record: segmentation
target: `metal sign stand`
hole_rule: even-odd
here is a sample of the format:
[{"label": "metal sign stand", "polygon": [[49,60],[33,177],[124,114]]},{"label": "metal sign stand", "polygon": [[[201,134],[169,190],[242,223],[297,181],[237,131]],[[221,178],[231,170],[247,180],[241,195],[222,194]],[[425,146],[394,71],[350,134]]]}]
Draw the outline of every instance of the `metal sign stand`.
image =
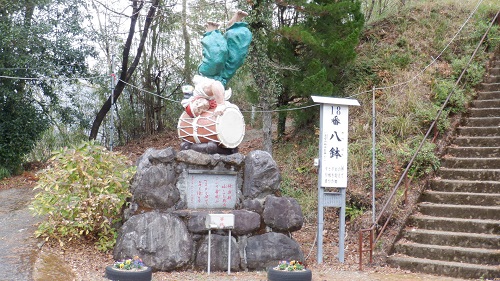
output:
[{"label": "metal sign stand", "polygon": [[[338,258],[340,262],[344,263],[345,227],[345,203],[347,182],[348,126],[348,106],[360,106],[358,100],[316,96],[312,96],[313,101],[321,104],[320,113],[320,129],[319,152],[319,160],[315,161],[315,165],[319,166],[318,181],[318,226],[317,239],[318,243],[317,260],[318,264],[323,262],[323,241],[324,207],[340,207],[339,245],[339,249]],[[329,188],[334,189],[334,191],[326,190]]]},{"label": "metal sign stand", "polygon": [[228,275],[230,274],[231,258],[231,231],[234,227],[234,214],[208,214],[205,220],[206,227],[209,231],[208,240],[208,247],[207,270],[207,274],[210,275],[211,251],[211,229],[228,229],[228,267],[227,271]]}]

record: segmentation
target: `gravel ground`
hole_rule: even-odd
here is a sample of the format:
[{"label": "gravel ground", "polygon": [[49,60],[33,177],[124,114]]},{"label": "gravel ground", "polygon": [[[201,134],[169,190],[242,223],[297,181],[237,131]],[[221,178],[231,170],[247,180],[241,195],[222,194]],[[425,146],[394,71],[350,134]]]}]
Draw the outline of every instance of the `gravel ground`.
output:
[{"label": "gravel ground", "polygon": [[[83,247],[75,245],[64,251],[57,247],[45,246],[40,253],[37,266],[34,275],[36,280],[49,280],[53,281],[66,280],[75,280],[82,281],[86,280],[99,281],[106,281],[107,279],[103,277],[105,266],[114,262],[110,256],[102,255],[95,255],[96,253]],[[371,267],[367,268],[363,271],[359,271],[356,264],[341,264],[337,262],[325,262],[320,265],[314,264],[309,266],[313,273],[313,281],[333,281],[337,280],[362,281],[370,280],[393,281],[399,280],[414,281],[458,281],[460,279],[412,273],[401,271],[388,267]],[[227,281],[231,280],[246,281],[263,281],[267,280],[267,275],[265,271],[243,272],[211,272],[211,273],[196,271],[183,271],[179,272],[157,272],[153,273],[153,281],[192,281],[196,280],[219,281]],[[58,265],[59,271],[66,272],[65,274],[54,274],[53,267],[54,262]],[[59,267],[64,264],[64,268]],[[46,274],[41,274],[42,270]]]}]

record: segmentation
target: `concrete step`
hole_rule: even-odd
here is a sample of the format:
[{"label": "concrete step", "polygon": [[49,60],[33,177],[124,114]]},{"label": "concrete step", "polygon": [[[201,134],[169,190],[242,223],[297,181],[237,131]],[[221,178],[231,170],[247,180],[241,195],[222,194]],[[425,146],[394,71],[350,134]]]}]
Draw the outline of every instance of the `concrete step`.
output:
[{"label": "concrete step", "polygon": [[492,64],[492,67],[488,69],[488,72],[490,76],[500,76],[500,67],[499,69],[498,65],[494,64],[493,66]]},{"label": "concrete step", "polygon": [[447,150],[447,154],[452,157],[467,158],[465,157],[478,158],[482,158],[491,157],[496,158],[500,157],[500,147],[448,147]]},{"label": "concrete step", "polygon": [[498,278],[500,275],[500,266],[495,266],[471,264],[466,263],[454,262],[415,258],[404,256],[391,256],[387,259],[389,264],[411,271],[437,275],[443,275],[458,278],[470,278],[479,280],[480,279],[484,280],[484,278]]},{"label": "concrete step", "polygon": [[463,137],[459,136],[453,140],[453,144],[460,147],[495,147],[499,146],[500,142],[500,136],[496,137]]},{"label": "concrete step", "polygon": [[441,162],[441,167],[445,168],[472,169],[492,169],[500,167],[500,157],[496,158],[469,158],[449,157],[445,157]]},{"label": "concrete step", "polygon": [[460,232],[453,232],[412,228],[408,228],[403,232],[403,237],[408,240],[417,243],[437,245],[448,246],[492,249],[496,250],[500,249],[500,235],[490,234],[484,234]]},{"label": "concrete step", "polygon": [[409,220],[410,226],[422,229],[456,232],[482,233],[485,234],[496,234],[500,233],[500,221],[494,220],[468,219],[451,218],[427,216],[418,214],[419,215],[412,215]]},{"label": "concrete step", "polygon": [[437,172],[438,177],[430,181],[428,187],[421,195],[417,204],[418,212],[410,216],[402,233],[402,238],[393,246],[394,253],[387,260],[390,265],[417,272],[461,278],[486,279],[500,278],[500,52],[490,61],[486,74],[475,98],[470,105],[461,126],[457,128],[453,144],[447,147],[446,154],[441,160],[441,166]]},{"label": "concrete step", "polygon": [[500,110],[500,98],[498,99],[477,99],[471,102],[472,107],[477,108],[496,108]]},{"label": "concrete step", "polygon": [[500,193],[480,193],[458,192],[446,192],[430,190],[427,190],[422,193],[420,201],[423,202],[428,202],[440,204],[468,205],[485,206],[495,206],[500,205]]},{"label": "concrete step", "polygon": [[484,117],[482,118],[478,117],[476,118],[468,118],[464,120],[463,124],[464,126],[473,127],[499,127],[500,125],[500,117]]},{"label": "concrete step", "polygon": [[441,167],[437,173],[441,178],[446,179],[462,180],[485,181],[496,181],[500,180],[500,169],[469,169],[447,168]]},{"label": "concrete step", "polygon": [[418,204],[418,209],[421,214],[429,216],[452,217],[456,218],[473,219],[481,219],[496,220],[500,221],[500,206],[493,206],[485,205],[487,206],[469,205],[460,205],[452,204],[451,202],[441,203],[422,202]]},{"label": "concrete step", "polygon": [[[497,83],[481,83],[480,87],[479,88],[479,92],[477,98],[480,99],[482,98],[480,97],[482,93],[494,92],[498,92],[496,93],[500,94],[500,82],[495,82]],[[496,94],[491,97],[497,97],[498,95]]]},{"label": "concrete step", "polygon": [[431,179],[429,188],[434,191],[453,192],[458,192],[481,193],[500,193],[500,181],[469,181],[457,180],[435,179]]},{"label": "concrete step", "polygon": [[493,75],[489,74],[484,77],[483,82],[488,83],[495,83],[500,82],[500,76],[496,75]]},{"label": "concrete step", "polygon": [[395,246],[396,253],[416,258],[420,258],[445,261],[476,264],[487,265],[496,265],[500,264],[500,250],[496,249],[469,248],[424,244],[416,243],[400,240]]},{"label": "concrete step", "polygon": [[[489,127],[458,127],[457,130],[457,134],[461,136],[475,136],[490,137],[488,136],[495,137],[500,136],[500,127],[498,126],[493,126]],[[498,110],[500,113],[500,108]]]},{"label": "concrete step", "polygon": [[470,117],[498,117],[500,114],[499,109],[497,108],[469,108],[468,112]]}]

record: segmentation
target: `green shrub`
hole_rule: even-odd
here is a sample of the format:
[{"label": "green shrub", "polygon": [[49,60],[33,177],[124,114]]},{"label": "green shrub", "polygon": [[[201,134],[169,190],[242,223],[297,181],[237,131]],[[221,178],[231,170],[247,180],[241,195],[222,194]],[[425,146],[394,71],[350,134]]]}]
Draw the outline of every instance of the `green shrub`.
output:
[{"label": "green shrub", "polygon": [[484,75],[486,70],[485,69],[482,62],[473,61],[467,66],[470,59],[467,55],[466,57],[459,58],[452,60],[452,64],[453,74],[452,78],[456,81],[459,77],[465,67],[467,67],[465,74],[462,78],[461,83],[473,87],[477,85],[483,81]]},{"label": "green shrub", "polygon": [[[418,108],[417,107],[415,112],[416,120],[416,124],[419,124],[421,130],[423,131],[428,129],[436,117],[438,112],[440,109],[439,105],[433,104],[425,105],[421,104]],[[443,133],[450,128],[450,119],[448,118],[449,114],[449,109],[445,109],[441,114],[439,119],[437,121],[435,126],[439,133]]]},{"label": "green shrub", "polygon": [[353,203],[348,203],[350,204],[346,204],[345,211],[346,219],[350,221],[351,221],[363,215],[365,210],[365,208],[364,207],[360,207]]},{"label": "green shrub", "polygon": [[84,142],[78,146],[70,148],[64,148],[56,152],[50,162],[50,166],[40,174],[40,179],[35,189],[39,191],[32,202],[31,209],[35,214],[46,217],[35,233],[37,237],[43,237],[47,240],[52,239],[58,240],[62,244],[68,241],[82,237],[93,240],[99,250],[104,251],[112,248],[116,241],[117,231],[114,226],[120,222],[122,209],[127,198],[131,196],[129,189],[129,183],[135,171],[135,167],[127,165],[126,157],[118,153],[109,151],[105,148],[97,145],[92,142]]},{"label": "green shrub", "polygon": [[303,214],[304,218],[309,219],[314,219],[317,213],[317,193],[315,190],[308,187],[301,187],[294,184],[290,182],[290,178],[284,176],[282,183],[280,187],[281,196],[286,196],[291,197],[297,200],[297,201],[301,207]]},{"label": "green shrub", "polygon": [[1,180],[5,178],[10,177],[11,174],[10,173],[8,169],[0,166],[0,180]]},{"label": "green shrub", "polygon": [[450,112],[455,113],[466,112],[466,106],[467,100],[465,90],[460,88],[455,87],[455,83],[449,80],[438,80],[433,86],[433,91],[435,94],[434,98],[437,105],[440,106],[442,105],[450,93],[453,92],[446,106],[446,108],[450,110]]},{"label": "green shrub", "polygon": [[0,163],[13,175],[22,173],[22,165],[24,156],[30,152],[42,133],[48,128],[48,122],[40,111],[31,100],[23,98],[21,93],[14,93],[13,89],[9,92],[7,86],[0,89]]},{"label": "green shrub", "polygon": [[[408,172],[409,176],[421,177],[433,171],[436,171],[440,166],[440,161],[439,157],[434,153],[436,145],[428,140],[426,140],[423,145],[420,151],[416,156],[413,163]],[[421,140],[422,139],[416,138],[405,149],[401,151],[400,156],[405,159],[407,164],[411,158],[420,144]]]},{"label": "green shrub", "polygon": [[70,146],[81,142],[89,138],[82,130],[70,130],[66,129],[62,132],[58,129],[64,127],[64,124],[59,124],[57,130],[55,127],[51,127],[42,134],[40,138],[33,147],[33,149],[28,153],[24,159],[27,162],[46,162],[52,156],[52,152],[55,150],[65,146]]}]

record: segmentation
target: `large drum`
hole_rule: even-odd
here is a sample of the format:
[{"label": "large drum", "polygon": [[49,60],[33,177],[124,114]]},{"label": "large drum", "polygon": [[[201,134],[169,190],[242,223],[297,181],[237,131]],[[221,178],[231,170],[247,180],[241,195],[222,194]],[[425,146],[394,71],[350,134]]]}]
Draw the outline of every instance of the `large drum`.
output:
[{"label": "large drum", "polygon": [[235,148],[242,142],[245,132],[245,124],[244,119],[238,107],[232,104],[229,104],[222,115],[217,116],[213,116],[214,109],[210,109],[199,116],[192,119],[187,113],[183,112],[179,119],[177,128],[178,130],[178,136],[184,141],[191,143],[203,143],[214,142],[223,147],[228,148]]}]

